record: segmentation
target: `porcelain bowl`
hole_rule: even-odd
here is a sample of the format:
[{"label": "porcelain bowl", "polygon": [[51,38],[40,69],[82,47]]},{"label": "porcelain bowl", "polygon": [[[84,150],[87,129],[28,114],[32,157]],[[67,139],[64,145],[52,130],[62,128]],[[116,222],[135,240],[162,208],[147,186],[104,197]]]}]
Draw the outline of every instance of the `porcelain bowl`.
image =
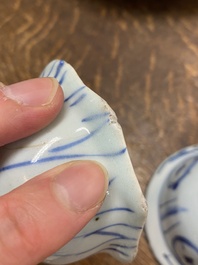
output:
[{"label": "porcelain bowl", "polygon": [[104,202],[101,208],[94,218],[83,228],[79,234],[66,245],[45,260],[46,263],[55,264],[67,264],[82,259],[99,252],[107,252],[117,259],[124,262],[130,262],[136,256],[140,236],[144,225],[147,212],[146,203],[134,172],[133,167],[126,146],[121,127],[118,123],[114,112],[105,101],[86,86],[78,76],[74,69],[66,62],[59,60],[54,60],[42,72],[41,77],[55,77],[63,88],[64,96],[64,106],[59,116],[48,127],[32,136],[1,148],[0,154],[0,195],[4,194],[27,181],[33,177],[62,163],[77,159],[84,159],[95,160],[102,164],[107,170],[109,174],[109,184],[108,193]]},{"label": "porcelain bowl", "polygon": [[167,265],[177,265],[181,264],[185,265],[194,264],[192,265],[198,264],[198,192],[198,146],[192,146],[183,149],[172,155],[163,162],[159,167],[152,178],[147,190],[146,199],[147,197],[149,212],[146,227],[147,236],[152,249],[160,264]]}]

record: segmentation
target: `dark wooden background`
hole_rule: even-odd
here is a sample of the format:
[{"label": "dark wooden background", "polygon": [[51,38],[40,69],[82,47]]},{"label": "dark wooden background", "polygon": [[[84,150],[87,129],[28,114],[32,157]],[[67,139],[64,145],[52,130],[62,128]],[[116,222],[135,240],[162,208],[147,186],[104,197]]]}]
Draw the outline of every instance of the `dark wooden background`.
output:
[{"label": "dark wooden background", "polygon": [[[115,111],[122,126],[136,173],[143,191],[156,168],[163,159],[180,148],[197,143],[198,129],[197,121],[198,105],[198,1],[188,0],[161,0],[119,0],[33,0],[0,0],[0,81],[7,84],[30,78],[37,77],[45,65],[53,59],[58,58],[64,59],[73,65],[85,83],[105,99]],[[138,255],[133,264],[140,265],[157,264],[149,248],[144,235],[141,240]],[[100,254],[74,264],[77,265],[117,265],[121,264],[108,255]]]}]

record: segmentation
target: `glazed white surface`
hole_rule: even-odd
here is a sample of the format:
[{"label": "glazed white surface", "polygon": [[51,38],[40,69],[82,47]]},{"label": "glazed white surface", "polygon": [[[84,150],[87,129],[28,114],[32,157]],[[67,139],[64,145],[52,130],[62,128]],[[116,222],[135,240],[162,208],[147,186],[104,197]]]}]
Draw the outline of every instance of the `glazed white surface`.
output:
[{"label": "glazed white surface", "polygon": [[147,198],[149,211],[148,218],[146,224],[146,231],[150,245],[158,261],[163,265],[181,265],[198,264],[198,238],[197,227],[198,213],[197,209],[198,189],[198,146],[191,146],[181,150],[167,158],[159,167],[156,171],[149,184],[146,197]]},{"label": "glazed white surface", "polygon": [[46,67],[41,75],[43,77],[49,76],[57,78],[63,89],[65,101],[64,106],[60,114],[53,123],[40,132],[32,136],[9,145],[2,148],[0,156],[0,195],[4,194],[33,177],[51,168],[68,161],[78,159],[83,159],[96,160],[105,166],[109,174],[109,187],[108,194],[101,209],[97,214],[81,232],[69,243],[52,256],[48,258],[45,262],[56,264],[64,264],[73,262],[84,258],[98,252],[107,252],[119,260],[128,262],[132,260],[136,254],[140,235],[142,231],[146,216],[146,208],[145,201],[134,172],[127,150],[121,127],[117,122],[115,114],[104,100],[102,99],[91,90],[85,86],[72,67],[63,61],[56,60],[52,62]]}]

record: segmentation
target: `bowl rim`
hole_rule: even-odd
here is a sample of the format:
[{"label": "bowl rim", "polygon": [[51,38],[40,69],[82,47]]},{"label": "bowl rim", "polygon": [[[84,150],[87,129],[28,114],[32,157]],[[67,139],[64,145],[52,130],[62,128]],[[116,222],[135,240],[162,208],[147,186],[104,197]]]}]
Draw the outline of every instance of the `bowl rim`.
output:
[{"label": "bowl rim", "polygon": [[161,224],[159,216],[159,209],[158,204],[162,188],[164,183],[166,182],[170,172],[176,167],[184,161],[195,156],[198,156],[198,145],[192,145],[179,150],[168,157],[160,164],[156,170],[151,178],[147,187],[145,196],[147,200],[148,208],[148,213],[147,220],[145,226],[145,230],[147,239],[150,247],[155,257],[159,262],[160,264],[165,265],[180,265],[180,263],[173,254],[167,244],[165,239],[161,228]]}]

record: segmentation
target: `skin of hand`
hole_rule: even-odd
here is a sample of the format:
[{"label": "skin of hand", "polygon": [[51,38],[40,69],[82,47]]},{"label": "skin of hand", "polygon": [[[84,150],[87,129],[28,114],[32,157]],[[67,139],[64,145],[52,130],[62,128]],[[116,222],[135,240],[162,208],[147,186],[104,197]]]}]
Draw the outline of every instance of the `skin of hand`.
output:
[{"label": "skin of hand", "polygon": [[[92,161],[73,161],[56,167],[28,181],[24,184],[10,192],[0,197],[0,256],[1,264],[6,265],[36,265],[50,255],[55,252],[75,236],[89,221],[96,213],[101,205],[106,193],[108,184],[107,171],[100,165]],[[37,78],[6,86],[0,83],[0,146],[7,144],[35,133],[45,127],[57,116],[63,105],[63,92],[56,79],[50,78]]]}]

